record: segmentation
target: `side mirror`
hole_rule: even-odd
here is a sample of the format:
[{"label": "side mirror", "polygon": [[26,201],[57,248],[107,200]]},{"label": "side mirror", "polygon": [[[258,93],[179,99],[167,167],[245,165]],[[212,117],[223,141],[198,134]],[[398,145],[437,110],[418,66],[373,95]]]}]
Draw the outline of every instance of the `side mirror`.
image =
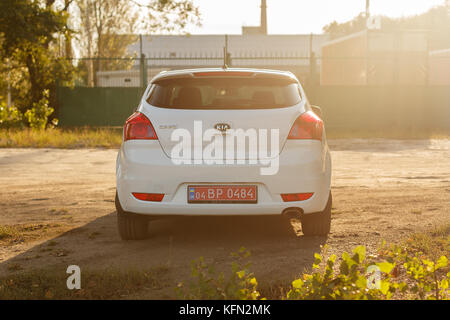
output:
[{"label": "side mirror", "polygon": [[312,105],[311,107],[313,112],[320,118],[322,119],[322,111],[320,107],[318,106]]}]

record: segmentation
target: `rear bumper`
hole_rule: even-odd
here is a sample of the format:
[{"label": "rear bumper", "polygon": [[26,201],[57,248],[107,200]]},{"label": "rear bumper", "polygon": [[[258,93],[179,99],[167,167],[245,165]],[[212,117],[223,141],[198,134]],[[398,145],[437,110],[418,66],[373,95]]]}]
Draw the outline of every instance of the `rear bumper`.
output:
[{"label": "rear bumper", "polygon": [[[295,207],[302,209],[305,214],[322,211],[326,205],[330,189],[331,171],[331,160],[327,145],[317,141],[288,141],[280,154],[278,174],[272,175],[260,175],[261,165],[238,164],[230,165],[176,165],[163,152],[157,141],[127,141],[122,145],[117,158],[117,188],[119,200],[123,209],[128,212],[151,215],[280,215],[284,209]],[[193,184],[245,184],[258,185],[258,204],[191,204],[187,202],[187,186]],[[148,202],[135,199],[131,192],[154,193],[161,193],[165,194],[163,202]],[[290,202],[283,202],[280,193],[308,193],[313,192],[313,196],[306,201]]]}]

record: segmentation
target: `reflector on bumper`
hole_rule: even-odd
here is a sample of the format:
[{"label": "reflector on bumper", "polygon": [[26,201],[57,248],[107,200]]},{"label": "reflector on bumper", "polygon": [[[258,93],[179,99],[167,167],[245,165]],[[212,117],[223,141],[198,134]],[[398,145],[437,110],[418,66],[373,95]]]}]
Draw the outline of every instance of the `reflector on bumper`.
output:
[{"label": "reflector on bumper", "polygon": [[281,194],[281,196],[284,202],[303,201],[308,199],[312,197],[314,193],[296,193],[292,194]]},{"label": "reflector on bumper", "polygon": [[163,200],[164,196],[164,194],[146,193],[132,193],[135,198],[139,200],[146,201],[160,202]]}]

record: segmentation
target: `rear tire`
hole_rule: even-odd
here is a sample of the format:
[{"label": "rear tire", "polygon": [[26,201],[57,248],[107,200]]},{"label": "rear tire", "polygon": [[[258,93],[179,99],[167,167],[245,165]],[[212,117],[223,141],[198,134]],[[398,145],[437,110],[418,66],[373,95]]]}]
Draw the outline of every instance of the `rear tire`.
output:
[{"label": "rear tire", "polygon": [[332,195],[330,191],[329,198],[327,204],[325,208],[322,212],[318,213],[308,214],[310,215],[304,215],[301,222],[302,224],[302,230],[305,236],[325,236],[330,233],[331,223]]},{"label": "rear tire", "polygon": [[120,236],[122,240],[140,240],[144,239],[148,237],[148,221],[147,217],[140,215],[132,213],[125,212],[122,208],[119,201],[117,192],[115,198],[115,202],[117,213],[117,219],[118,229]]}]

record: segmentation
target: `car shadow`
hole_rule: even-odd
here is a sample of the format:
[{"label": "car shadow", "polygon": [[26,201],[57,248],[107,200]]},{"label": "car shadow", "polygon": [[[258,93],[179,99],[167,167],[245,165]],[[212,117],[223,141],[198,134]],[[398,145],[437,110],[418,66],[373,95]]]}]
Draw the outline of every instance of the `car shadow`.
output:
[{"label": "car shadow", "polygon": [[[251,269],[260,283],[270,284],[291,281],[306,269],[311,269],[314,259],[314,253],[320,252],[320,247],[327,242],[327,237],[305,237],[301,232],[300,222],[294,220],[290,221],[281,217],[266,216],[242,217],[180,217],[151,221],[149,228],[149,239],[137,241],[122,241],[118,234],[116,223],[116,213],[112,212],[79,227],[70,230],[58,236],[31,247],[27,250],[7,260],[0,263],[0,278],[16,273],[37,270],[57,270],[64,274],[68,265],[78,265],[82,269],[104,270],[113,268],[122,270],[135,269],[146,270],[163,266],[167,267],[168,277],[167,286],[175,287],[179,281],[189,281],[191,261],[203,256],[206,263],[216,266],[218,271],[230,272],[233,258],[230,253],[239,251],[242,246],[250,252]],[[20,266],[12,269],[11,266]]]}]

